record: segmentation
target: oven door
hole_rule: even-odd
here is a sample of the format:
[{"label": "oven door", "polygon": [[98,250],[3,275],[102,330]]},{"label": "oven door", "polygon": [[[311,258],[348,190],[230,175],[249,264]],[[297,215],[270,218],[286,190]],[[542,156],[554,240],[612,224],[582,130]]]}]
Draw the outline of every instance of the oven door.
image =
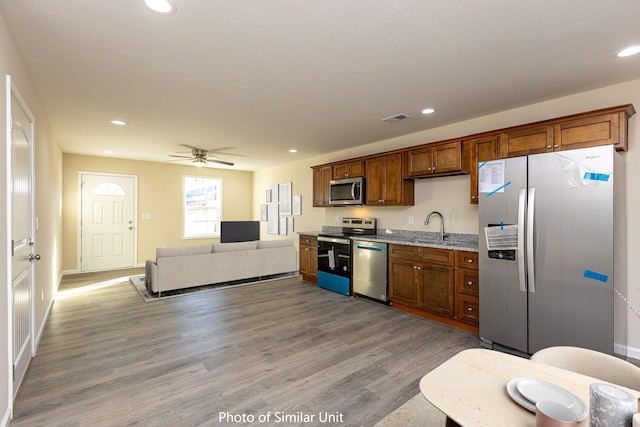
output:
[{"label": "oven door", "polygon": [[318,236],[318,271],[350,278],[350,240],[347,238],[337,238]]},{"label": "oven door", "polygon": [[350,246],[350,240],[347,238],[338,238],[318,236],[318,286],[345,295],[351,295],[351,285]]}]

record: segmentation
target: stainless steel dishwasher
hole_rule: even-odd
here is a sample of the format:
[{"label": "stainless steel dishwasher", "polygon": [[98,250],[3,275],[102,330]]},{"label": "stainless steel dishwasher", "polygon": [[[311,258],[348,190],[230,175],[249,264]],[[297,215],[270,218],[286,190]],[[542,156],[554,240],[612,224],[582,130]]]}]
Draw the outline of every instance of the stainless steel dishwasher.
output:
[{"label": "stainless steel dishwasher", "polygon": [[353,240],[353,264],[352,269],[353,273],[352,282],[353,290],[354,294],[364,296],[386,304],[388,304],[387,283],[387,244],[360,240]]}]

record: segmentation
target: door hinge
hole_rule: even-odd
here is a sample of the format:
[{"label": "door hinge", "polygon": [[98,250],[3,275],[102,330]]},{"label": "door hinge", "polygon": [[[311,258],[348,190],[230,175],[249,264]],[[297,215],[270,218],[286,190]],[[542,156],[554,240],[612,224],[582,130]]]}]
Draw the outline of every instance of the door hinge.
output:
[{"label": "door hinge", "polygon": [[11,242],[11,256],[13,257],[15,253],[15,240],[12,239]]}]

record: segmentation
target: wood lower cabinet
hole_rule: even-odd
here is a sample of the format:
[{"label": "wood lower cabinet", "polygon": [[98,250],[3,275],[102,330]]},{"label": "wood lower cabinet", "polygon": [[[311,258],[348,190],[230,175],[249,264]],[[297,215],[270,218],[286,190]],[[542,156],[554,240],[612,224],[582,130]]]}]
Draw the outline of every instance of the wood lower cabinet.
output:
[{"label": "wood lower cabinet", "polygon": [[317,237],[313,235],[307,235],[301,234],[299,237],[299,272],[302,276],[304,280],[313,283],[317,283],[318,260],[318,246]]},{"label": "wood lower cabinet", "polygon": [[[478,333],[478,310],[477,253],[407,245],[389,244],[389,299],[394,307]],[[467,281],[470,285],[464,286]]]},{"label": "wood lower cabinet", "polygon": [[418,289],[416,285],[416,263],[411,259],[406,259],[390,256],[388,266],[389,270],[388,274],[389,280],[389,300],[395,303],[399,303],[414,307],[418,306]]},{"label": "wood lower cabinet", "polygon": [[456,293],[455,297],[456,303],[456,318],[461,321],[475,325],[479,325],[479,297],[478,264],[478,252],[457,251],[456,256],[456,285],[455,289]]},{"label": "wood lower cabinet", "polygon": [[330,206],[329,202],[330,182],[333,176],[333,170],[332,166],[320,166],[312,168],[313,174],[313,207],[328,207]]},{"label": "wood lower cabinet", "polygon": [[450,316],[454,315],[454,287],[455,277],[454,268],[442,265],[437,265],[428,263],[424,263],[417,268],[420,276],[418,287],[420,298],[419,303],[419,307],[437,313]]}]

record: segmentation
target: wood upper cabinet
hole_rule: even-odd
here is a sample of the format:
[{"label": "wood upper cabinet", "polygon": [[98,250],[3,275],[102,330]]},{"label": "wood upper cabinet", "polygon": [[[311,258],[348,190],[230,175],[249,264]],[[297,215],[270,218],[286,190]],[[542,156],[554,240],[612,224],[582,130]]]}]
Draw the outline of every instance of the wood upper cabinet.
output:
[{"label": "wood upper cabinet", "polygon": [[329,207],[329,190],[330,192],[329,183],[332,178],[333,170],[331,166],[318,166],[312,168],[313,172],[313,207]]},{"label": "wood upper cabinet", "polygon": [[628,119],[636,113],[633,105],[629,104],[564,117],[522,126],[505,131],[500,134],[499,145],[499,157],[503,158],[548,152],[605,145],[614,145],[616,149],[626,151],[628,144]]},{"label": "wood upper cabinet", "polygon": [[333,179],[351,178],[358,177],[365,177],[364,160],[360,159],[361,160],[356,160],[343,162],[333,165]]},{"label": "wood upper cabinet", "polygon": [[497,159],[498,153],[498,137],[495,135],[469,140],[468,142],[471,147],[470,184],[470,201],[473,205],[478,203],[478,175],[479,171],[478,167],[484,162]]},{"label": "wood upper cabinet", "polygon": [[523,156],[553,151],[553,127],[550,125],[539,126],[509,131],[500,134],[499,139],[499,157],[503,158]]},{"label": "wood upper cabinet", "polygon": [[365,204],[375,206],[410,206],[414,204],[414,184],[412,180],[404,179],[403,168],[403,153],[394,153],[367,158],[365,162],[365,185],[366,189],[365,194],[366,200]]},{"label": "wood upper cabinet", "polygon": [[317,245],[318,247],[317,237],[313,235],[307,235],[301,234],[299,237],[299,271],[303,278],[303,280],[313,283],[317,283],[317,278],[318,264],[317,260],[318,256],[318,252]]},{"label": "wood upper cabinet", "polygon": [[467,172],[468,167],[465,168],[466,163],[466,159],[463,154],[463,143],[459,141],[449,143],[428,145],[421,148],[407,151],[408,176],[413,177],[426,177],[438,175],[448,175]]},{"label": "wood upper cabinet", "polygon": [[631,109],[627,108],[622,110],[584,117],[560,123],[553,126],[554,138],[554,149],[561,150],[573,149],[612,144],[619,150],[627,151],[627,122],[633,111],[631,105]]}]

